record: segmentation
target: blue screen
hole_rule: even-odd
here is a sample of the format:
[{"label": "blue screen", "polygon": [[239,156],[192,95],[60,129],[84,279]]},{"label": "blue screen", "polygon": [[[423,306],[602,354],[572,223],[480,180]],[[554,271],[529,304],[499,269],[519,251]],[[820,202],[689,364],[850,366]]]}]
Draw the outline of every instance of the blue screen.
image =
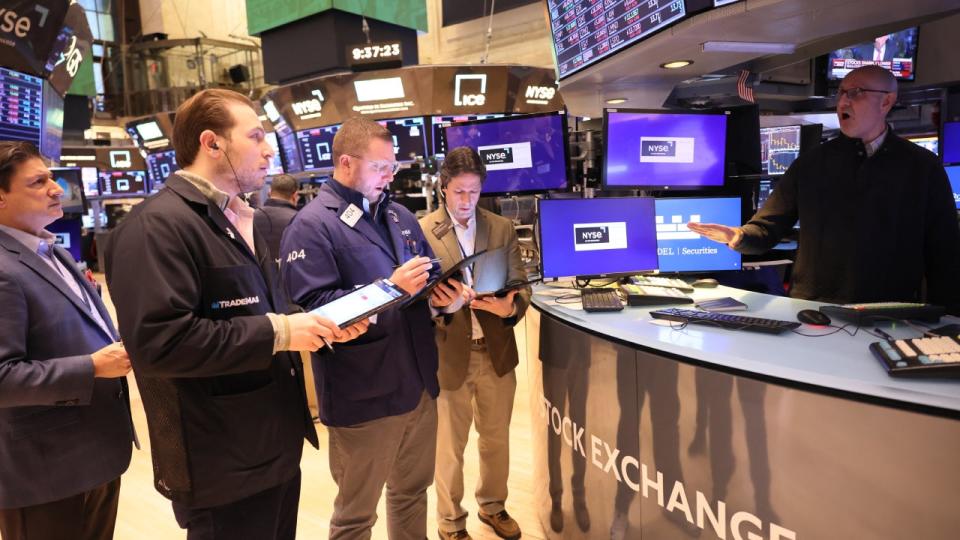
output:
[{"label": "blue screen", "polygon": [[675,199],[656,199],[656,221],[659,268],[660,272],[695,272],[729,270],[739,270],[741,266],[741,255],[724,245],[702,237],[688,229],[686,225],[690,221],[706,223],[716,223],[735,227],[741,225],[741,202],[739,198],[673,198]]},{"label": "blue screen", "polygon": [[654,221],[654,198],[602,198],[598,199],[546,199],[539,202],[539,224],[543,278],[624,274],[657,269],[657,248]]},{"label": "blue screen", "polygon": [[69,252],[77,262],[82,259],[82,238],[81,234],[82,220],[78,216],[77,218],[63,218],[56,220],[45,228],[56,236],[56,243]]},{"label": "blue screen", "polygon": [[620,112],[611,109],[606,115],[605,136],[607,150],[604,165],[604,185],[612,187],[650,187],[654,188],[720,186],[724,183],[726,128],[726,116],[722,114],[687,114]]},{"label": "blue screen", "polygon": [[942,154],[944,164],[960,163],[960,122],[946,122],[944,125]]},{"label": "blue screen", "polygon": [[952,189],[954,200],[959,211],[960,209],[960,165],[954,165],[945,167]]},{"label": "blue screen", "polygon": [[467,146],[477,151],[486,167],[487,175],[482,188],[482,193],[510,193],[566,189],[567,185],[566,136],[562,113],[522,117],[512,117],[477,123],[455,124],[445,128],[446,147],[448,151],[461,146]]}]

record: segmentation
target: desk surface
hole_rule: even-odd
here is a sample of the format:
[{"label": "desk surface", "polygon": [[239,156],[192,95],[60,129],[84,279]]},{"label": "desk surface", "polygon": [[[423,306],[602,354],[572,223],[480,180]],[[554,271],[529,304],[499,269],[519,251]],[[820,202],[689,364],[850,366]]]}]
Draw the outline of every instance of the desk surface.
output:
[{"label": "desk surface", "polygon": [[[650,318],[649,311],[669,307],[692,308],[693,305],[630,307],[616,313],[585,313],[577,299],[570,304],[558,304],[556,298],[562,295],[578,295],[577,291],[552,285],[536,286],[533,302],[538,309],[585,330],[651,349],[717,366],[790,382],[800,385],[848,394],[852,397],[886,401],[892,406],[934,408],[936,413],[960,416],[960,380],[903,379],[890,377],[867,346],[879,339],[861,330],[853,337],[842,331],[823,337],[807,337],[788,332],[780,335],[769,335],[752,332],[726,330],[699,325],[689,325],[682,330],[676,330]],[[726,287],[712,289],[698,289],[691,295],[697,300],[729,296],[746,303],[750,310],[733,313],[795,322],[798,310],[818,307],[825,304],[750,292]],[[917,337],[919,332],[904,324],[880,326],[896,338]],[[834,330],[803,325],[797,330],[806,334],[825,334]],[[944,319],[940,323],[954,322]]]}]

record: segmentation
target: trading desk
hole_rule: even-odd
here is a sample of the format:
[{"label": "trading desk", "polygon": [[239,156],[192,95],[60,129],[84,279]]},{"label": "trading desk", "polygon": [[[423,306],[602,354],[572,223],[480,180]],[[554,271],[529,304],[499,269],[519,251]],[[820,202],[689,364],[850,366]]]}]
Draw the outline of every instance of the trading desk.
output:
[{"label": "trading desk", "polygon": [[[692,325],[679,330],[648,316],[653,307],[628,307],[620,313],[585,313],[578,303],[560,303],[577,297],[575,290],[540,285],[526,316],[527,354],[534,427],[533,448],[542,526],[550,538],[830,539],[839,538],[904,539],[957,539],[960,517],[960,380],[908,380],[891,378],[867,348],[876,338],[861,330],[854,336],[841,332],[819,338],[793,334],[769,335]],[[820,307],[817,303],[720,287],[695,291],[694,299],[731,296],[749,305],[746,315],[793,321],[800,309]],[[895,337],[917,337],[917,331],[901,324],[882,327]],[[797,332],[822,335],[833,330],[803,325]]]}]

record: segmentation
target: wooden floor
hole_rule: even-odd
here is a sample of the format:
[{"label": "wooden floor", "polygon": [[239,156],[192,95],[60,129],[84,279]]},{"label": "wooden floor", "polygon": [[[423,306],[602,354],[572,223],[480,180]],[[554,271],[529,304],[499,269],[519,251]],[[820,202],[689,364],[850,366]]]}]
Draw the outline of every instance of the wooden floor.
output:
[{"label": "wooden floor", "polygon": [[[120,540],[154,540],[184,538],[186,533],[177,526],[169,502],[154,490],[146,422],[138,391],[132,374],[129,378],[134,420],[143,449],[135,452],[129,468],[123,477],[115,539]],[[534,502],[533,462],[531,438],[531,422],[525,361],[525,342],[522,323],[517,329],[518,346],[521,353],[521,364],[517,369],[518,384],[510,433],[511,463],[507,509],[520,525],[525,539],[539,539],[544,537]],[[320,451],[306,444],[301,464],[302,480],[298,528],[298,539],[327,539],[336,487],[329,473],[326,430],[319,423]],[[478,476],[476,432],[472,431],[465,457],[465,492],[471,495]],[[468,496],[463,505],[469,512],[468,529],[474,539],[497,539],[491,529],[476,520],[477,502]],[[427,530],[429,538],[436,538],[435,494],[432,486],[428,492],[429,506]],[[378,511],[379,519],[373,531],[373,539],[386,539],[385,506],[382,498]],[[115,320],[115,314],[105,286],[104,297]],[[98,282],[105,283],[103,276],[97,275]]]}]

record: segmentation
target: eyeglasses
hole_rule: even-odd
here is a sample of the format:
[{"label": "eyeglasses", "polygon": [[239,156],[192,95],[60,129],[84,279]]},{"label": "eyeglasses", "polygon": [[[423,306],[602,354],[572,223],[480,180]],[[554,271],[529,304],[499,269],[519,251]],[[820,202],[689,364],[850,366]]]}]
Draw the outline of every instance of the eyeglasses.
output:
[{"label": "eyeglasses", "polygon": [[838,100],[845,95],[851,100],[856,100],[866,93],[877,93],[888,94],[893,92],[883,90],[871,89],[856,87],[845,89],[839,88],[834,96]]},{"label": "eyeglasses", "polygon": [[381,175],[389,174],[394,175],[400,168],[400,164],[395,161],[380,160],[376,161],[367,159],[353,154],[345,154],[351,157],[364,161],[370,164],[374,172]]}]

